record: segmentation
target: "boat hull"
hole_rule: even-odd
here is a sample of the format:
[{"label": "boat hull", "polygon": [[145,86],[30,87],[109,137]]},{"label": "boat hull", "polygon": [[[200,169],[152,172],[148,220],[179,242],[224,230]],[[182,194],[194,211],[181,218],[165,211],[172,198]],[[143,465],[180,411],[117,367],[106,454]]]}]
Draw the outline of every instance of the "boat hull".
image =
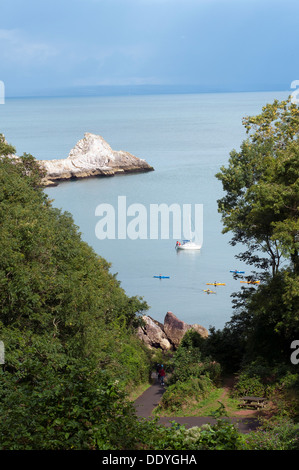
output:
[{"label": "boat hull", "polygon": [[176,244],[176,249],[179,250],[199,250],[201,249],[201,245],[198,245],[194,243],[183,243],[185,244],[177,245]]}]

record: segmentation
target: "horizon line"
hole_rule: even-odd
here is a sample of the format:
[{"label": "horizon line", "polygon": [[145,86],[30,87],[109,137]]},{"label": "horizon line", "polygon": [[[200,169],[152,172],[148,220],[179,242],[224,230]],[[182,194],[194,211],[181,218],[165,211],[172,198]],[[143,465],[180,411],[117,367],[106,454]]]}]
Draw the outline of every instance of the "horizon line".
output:
[{"label": "horizon line", "polygon": [[39,90],[35,92],[27,91],[6,94],[5,99],[35,98],[92,97],[117,96],[127,96],[163,94],[207,94],[236,93],[278,92],[284,92],[291,91],[282,84],[271,87],[262,86],[226,87],[221,88],[213,87],[206,87],[198,85],[175,85],[153,84],[135,84],[133,85],[88,85],[68,87],[62,87],[58,89]]}]

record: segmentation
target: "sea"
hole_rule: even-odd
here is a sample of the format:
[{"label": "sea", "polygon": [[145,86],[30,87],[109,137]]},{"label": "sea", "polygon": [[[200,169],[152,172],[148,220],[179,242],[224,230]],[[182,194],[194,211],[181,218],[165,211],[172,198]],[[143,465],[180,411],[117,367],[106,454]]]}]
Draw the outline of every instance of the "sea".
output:
[{"label": "sea", "polygon": [[[168,310],[190,325],[199,324],[207,328],[222,329],[235,312],[232,306],[232,294],[239,291],[243,285],[229,271],[236,270],[244,271],[249,276],[251,267],[240,263],[235,256],[246,248],[242,246],[230,246],[231,234],[222,234],[223,226],[216,202],[224,196],[221,182],[215,176],[220,168],[227,165],[231,151],[239,149],[242,142],[247,136],[242,121],[244,117],[258,114],[267,103],[287,98],[290,92],[272,92],[145,94],[65,97],[7,98],[4,105],[0,105],[0,132],[4,134],[8,142],[15,146],[17,154],[29,153],[39,160],[66,158],[71,150],[86,132],[102,136],[114,150],[123,150],[145,160],[154,167],[154,171],[148,172],[68,181],[45,189],[54,206],[70,213],[83,238],[94,250],[111,264],[110,271],[115,275],[128,296],[142,297],[150,307],[146,313],[162,324]],[[192,209],[200,205],[203,210],[202,224],[203,242],[201,251],[176,251],[175,246],[177,239],[170,226],[168,238],[159,233],[157,238],[153,239],[148,228],[148,236],[143,238],[119,237],[117,231],[114,237],[99,239],[96,228],[100,219],[97,210],[98,206],[104,204],[114,208],[117,217],[119,199],[122,195],[128,206],[139,204],[149,215],[152,205],[166,204],[169,209],[174,203],[182,208],[187,204]],[[206,285],[214,282],[226,284],[216,287]],[[135,218],[129,215],[126,220],[128,224]],[[155,274],[168,277],[164,279],[154,278]],[[216,294],[203,292],[208,288]]]}]

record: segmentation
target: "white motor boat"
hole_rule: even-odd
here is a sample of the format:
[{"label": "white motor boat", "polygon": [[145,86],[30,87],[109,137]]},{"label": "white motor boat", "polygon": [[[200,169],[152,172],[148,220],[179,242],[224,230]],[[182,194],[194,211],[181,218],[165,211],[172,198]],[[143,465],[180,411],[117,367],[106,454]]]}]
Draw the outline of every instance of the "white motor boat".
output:
[{"label": "white motor boat", "polygon": [[181,241],[177,241],[176,244],[176,249],[179,250],[200,250],[202,247],[202,223],[200,229],[201,230],[195,230],[195,232],[192,232],[192,226],[191,217],[189,217],[187,229],[187,231],[184,230],[184,237],[188,238],[190,239],[185,239]]},{"label": "white motor boat", "polygon": [[190,240],[184,240],[181,242],[177,241],[176,244],[176,249],[179,250],[199,250],[201,249],[201,245],[195,243]]}]

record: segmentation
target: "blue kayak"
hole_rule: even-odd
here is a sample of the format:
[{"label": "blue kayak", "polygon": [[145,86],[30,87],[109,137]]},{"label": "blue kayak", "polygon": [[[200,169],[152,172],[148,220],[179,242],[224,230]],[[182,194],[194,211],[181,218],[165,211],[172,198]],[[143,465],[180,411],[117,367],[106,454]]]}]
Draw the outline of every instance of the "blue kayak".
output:
[{"label": "blue kayak", "polygon": [[246,272],[244,271],[231,270],[230,272],[232,273],[236,273],[243,274]]},{"label": "blue kayak", "polygon": [[155,278],[164,279],[168,279],[171,277],[169,276],[163,276],[159,275],[161,276],[152,276]]}]

